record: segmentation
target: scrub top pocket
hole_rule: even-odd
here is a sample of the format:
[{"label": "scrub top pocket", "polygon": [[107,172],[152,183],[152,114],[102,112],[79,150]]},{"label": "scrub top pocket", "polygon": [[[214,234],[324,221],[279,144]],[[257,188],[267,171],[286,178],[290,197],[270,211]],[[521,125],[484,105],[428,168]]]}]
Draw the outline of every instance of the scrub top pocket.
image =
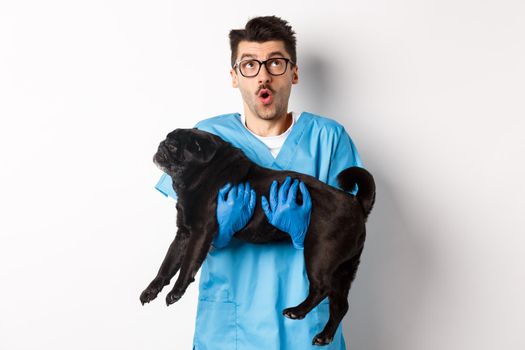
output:
[{"label": "scrub top pocket", "polygon": [[236,305],[232,302],[211,301],[205,300],[199,300],[197,310],[197,314],[194,339],[194,350],[237,350]]}]

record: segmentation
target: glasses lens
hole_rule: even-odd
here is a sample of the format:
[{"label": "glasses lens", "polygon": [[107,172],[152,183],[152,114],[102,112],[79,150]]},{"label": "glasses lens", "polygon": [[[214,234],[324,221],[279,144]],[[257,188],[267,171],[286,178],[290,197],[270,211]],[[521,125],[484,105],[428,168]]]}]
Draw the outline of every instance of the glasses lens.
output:
[{"label": "glasses lens", "polygon": [[287,67],[287,63],[285,59],[281,58],[274,58],[276,59],[271,59],[266,62],[266,67],[269,73],[273,75],[280,75],[284,73]]},{"label": "glasses lens", "polygon": [[242,74],[247,77],[255,76],[258,73],[260,64],[258,61],[254,60],[244,60],[246,61],[241,61],[239,64],[239,68]]}]

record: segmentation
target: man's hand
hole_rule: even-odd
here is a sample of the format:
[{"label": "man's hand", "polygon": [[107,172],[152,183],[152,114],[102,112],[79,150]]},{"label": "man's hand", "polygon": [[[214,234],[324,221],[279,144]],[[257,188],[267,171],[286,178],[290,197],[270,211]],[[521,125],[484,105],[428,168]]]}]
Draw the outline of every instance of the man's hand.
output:
[{"label": "man's hand", "polygon": [[213,240],[212,245],[217,248],[223,248],[229,243],[234,233],[239,231],[246,225],[253,215],[256,202],[256,194],[254,190],[250,188],[248,181],[246,184],[241,183],[237,186],[233,186],[229,183],[222,187],[218,192],[217,205],[217,210],[216,214],[219,228],[217,236]]},{"label": "man's hand", "polygon": [[[292,239],[293,244],[296,249],[304,249],[304,239],[309,226],[312,204],[310,195],[304,183],[295,179],[290,186],[291,180],[288,176],[278,191],[277,181],[273,180],[270,190],[269,199],[269,203],[265,196],[261,196],[262,207],[270,223],[282,231],[288,233]],[[302,205],[298,205],[296,201],[297,195],[297,189],[298,185],[301,191],[303,199]]]}]

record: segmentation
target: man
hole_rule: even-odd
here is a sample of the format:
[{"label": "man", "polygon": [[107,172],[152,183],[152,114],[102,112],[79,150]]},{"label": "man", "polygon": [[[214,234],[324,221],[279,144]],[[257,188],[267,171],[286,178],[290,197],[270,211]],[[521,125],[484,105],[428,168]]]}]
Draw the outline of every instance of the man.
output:
[{"label": "man", "polygon": [[[302,320],[291,320],[282,315],[282,310],[299,304],[307,297],[309,285],[305,269],[301,234],[308,225],[310,208],[304,206],[296,213],[287,208],[268,205],[265,194],[258,194],[269,222],[291,236],[293,244],[287,243],[251,244],[232,237],[250,218],[247,202],[232,194],[247,188],[247,184],[234,184],[219,190],[217,217],[220,228],[213,245],[202,266],[199,288],[199,299],[193,349],[230,350],[274,350],[319,349],[312,344],[313,337],[322,330],[329,316],[328,298],[324,300]],[[298,69],[295,45],[295,34],[286,21],[274,16],[252,18],[243,29],[230,31],[232,86],[240,90],[243,101],[243,113],[226,114],[201,121],[195,127],[215,134],[243,150],[251,160],[262,166],[279,170],[286,169],[311,175],[333,186],[337,186],[336,177],[339,172],[351,166],[362,166],[357,150],[343,127],[335,121],[306,112],[288,112],[288,102],[292,85],[298,84]],[[160,192],[175,198],[171,179],[164,173],[156,187]],[[346,349],[340,324],[332,343],[323,349]],[[289,183],[281,186],[280,191],[284,188],[297,192],[298,186],[291,188]],[[277,191],[274,187],[268,202],[274,201]],[[275,219],[277,211],[286,219],[280,221]],[[227,203],[227,197],[241,199]]]}]

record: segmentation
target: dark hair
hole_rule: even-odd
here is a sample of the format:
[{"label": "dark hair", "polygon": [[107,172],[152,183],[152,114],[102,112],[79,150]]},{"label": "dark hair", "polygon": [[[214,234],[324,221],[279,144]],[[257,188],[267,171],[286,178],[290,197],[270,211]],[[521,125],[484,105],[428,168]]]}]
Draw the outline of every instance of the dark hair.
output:
[{"label": "dark hair", "polygon": [[293,62],[297,63],[296,50],[296,42],[295,33],[287,21],[275,16],[266,16],[262,17],[256,17],[249,20],[246,24],[244,29],[232,29],[229,34],[231,53],[231,66],[233,67],[237,58],[237,50],[240,41],[252,41],[260,43],[273,40],[279,40],[284,42],[285,49],[290,55]]}]

